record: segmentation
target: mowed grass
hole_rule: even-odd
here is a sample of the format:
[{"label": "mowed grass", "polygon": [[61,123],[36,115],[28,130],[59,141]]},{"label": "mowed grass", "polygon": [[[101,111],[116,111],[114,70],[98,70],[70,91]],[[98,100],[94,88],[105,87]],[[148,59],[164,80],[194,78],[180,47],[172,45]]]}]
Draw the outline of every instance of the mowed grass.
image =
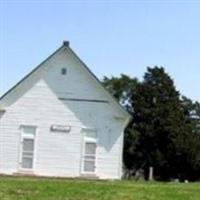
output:
[{"label": "mowed grass", "polygon": [[0,177],[0,200],[200,200],[200,183],[173,183],[145,182],[123,181],[89,181],[83,180],[61,179],[28,178],[16,177]]}]

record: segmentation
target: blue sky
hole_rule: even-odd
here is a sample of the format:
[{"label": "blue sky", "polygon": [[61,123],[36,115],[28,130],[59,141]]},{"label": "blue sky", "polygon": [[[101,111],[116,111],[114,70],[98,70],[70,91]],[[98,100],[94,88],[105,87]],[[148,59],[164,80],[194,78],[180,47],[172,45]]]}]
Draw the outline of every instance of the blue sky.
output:
[{"label": "blue sky", "polygon": [[69,40],[71,46],[81,58],[98,77],[117,75],[121,73],[128,74],[134,77],[142,78],[147,66],[162,65],[174,80],[178,90],[183,94],[195,100],[200,101],[200,1],[188,0],[176,1],[164,0],[160,1],[142,0],[138,1],[116,0],[105,1],[95,0],[88,1],[40,0],[0,0],[0,95],[5,92],[31,70],[48,56],[57,48],[61,45],[63,40]]}]

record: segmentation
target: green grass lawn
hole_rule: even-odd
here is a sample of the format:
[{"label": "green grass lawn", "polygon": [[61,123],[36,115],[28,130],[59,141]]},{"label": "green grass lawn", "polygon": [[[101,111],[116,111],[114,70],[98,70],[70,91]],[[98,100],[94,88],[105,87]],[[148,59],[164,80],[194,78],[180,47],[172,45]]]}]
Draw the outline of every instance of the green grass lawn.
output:
[{"label": "green grass lawn", "polygon": [[61,179],[25,178],[17,177],[0,177],[0,200],[200,200],[200,183],[165,183],[151,182],[153,183],[145,182],[123,181],[115,181],[111,182],[107,181],[87,181],[83,180]]}]

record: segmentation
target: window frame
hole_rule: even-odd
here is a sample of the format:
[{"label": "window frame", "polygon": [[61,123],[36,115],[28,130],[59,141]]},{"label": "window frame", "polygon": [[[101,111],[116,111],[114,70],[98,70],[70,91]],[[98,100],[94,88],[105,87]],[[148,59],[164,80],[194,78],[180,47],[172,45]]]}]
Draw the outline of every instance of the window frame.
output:
[{"label": "window frame", "polygon": [[[81,163],[82,163],[81,166],[81,174],[91,175],[95,175],[97,172],[97,148],[98,148],[97,144],[97,140],[96,138],[84,137],[83,142],[82,154]],[[88,160],[84,158],[86,157],[84,156],[94,156],[94,158],[95,159],[90,161],[94,161],[94,171],[85,171],[84,169],[85,165],[84,164],[86,163],[84,162]],[[87,143],[91,144],[95,144],[95,154],[93,155],[94,154],[88,155],[90,154],[85,154],[86,149],[86,145]]]},{"label": "window frame", "polygon": [[[35,167],[36,150],[36,138],[38,129],[37,126],[33,125],[21,125],[20,128],[20,133],[21,137],[20,135],[19,150],[19,158],[18,167],[18,171],[25,171],[30,172],[34,171]],[[23,152],[24,154],[23,147],[23,143],[24,139],[33,139],[33,149],[32,154],[33,152],[32,159],[32,168],[23,168],[22,166]],[[26,128],[30,128],[34,129],[34,134],[28,134],[24,132],[25,127]]]}]

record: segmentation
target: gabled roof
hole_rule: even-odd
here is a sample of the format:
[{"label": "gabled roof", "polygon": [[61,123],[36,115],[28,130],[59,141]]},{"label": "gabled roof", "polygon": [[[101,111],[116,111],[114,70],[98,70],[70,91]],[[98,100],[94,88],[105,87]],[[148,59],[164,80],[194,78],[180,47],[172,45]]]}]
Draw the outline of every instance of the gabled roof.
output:
[{"label": "gabled roof", "polygon": [[118,104],[116,105],[119,106],[120,110],[129,118],[129,121],[132,117],[117,101],[105,88],[102,84],[101,82],[96,76],[87,66],[79,57],[74,51],[70,48],[69,43],[68,41],[64,41],[61,47],[60,47],[53,53],[48,57],[41,63],[29,73],[10,89],[4,94],[0,97],[0,101],[1,101],[16,89],[23,81],[27,79],[45,63],[63,48],[67,48],[85,68],[92,76],[101,86],[106,93],[110,96],[114,104]]}]

